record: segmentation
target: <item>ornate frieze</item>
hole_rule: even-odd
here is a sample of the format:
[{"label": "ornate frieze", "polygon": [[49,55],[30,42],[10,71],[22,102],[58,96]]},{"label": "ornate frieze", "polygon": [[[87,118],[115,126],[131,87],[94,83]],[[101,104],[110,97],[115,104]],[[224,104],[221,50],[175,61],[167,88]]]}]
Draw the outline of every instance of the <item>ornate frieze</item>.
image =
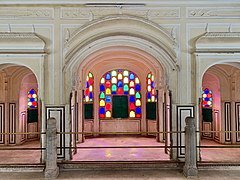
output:
[{"label": "ornate frieze", "polygon": [[148,15],[148,17],[149,19],[154,18],[179,18],[180,16],[180,9],[178,8],[161,8],[163,9],[149,10]]},{"label": "ornate frieze", "polygon": [[240,8],[187,8],[187,17],[190,18],[240,18]]},{"label": "ornate frieze", "polygon": [[160,18],[179,18],[180,16],[180,10],[179,8],[171,7],[162,8],[154,9],[150,9],[144,8],[146,9],[120,8],[114,8],[116,7],[110,8],[100,8],[94,7],[96,8],[62,8],[61,11],[61,18],[64,19],[85,19],[90,20],[109,15],[117,14],[121,14],[132,15],[142,17],[149,19]]},{"label": "ornate frieze", "polygon": [[53,8],[25,8],[19,7],[17,8],[0,8],[0,19],[16,19],[23,18],[30,19],[34,18],[43,19],[52,19],[54,14],[54,12]]}]

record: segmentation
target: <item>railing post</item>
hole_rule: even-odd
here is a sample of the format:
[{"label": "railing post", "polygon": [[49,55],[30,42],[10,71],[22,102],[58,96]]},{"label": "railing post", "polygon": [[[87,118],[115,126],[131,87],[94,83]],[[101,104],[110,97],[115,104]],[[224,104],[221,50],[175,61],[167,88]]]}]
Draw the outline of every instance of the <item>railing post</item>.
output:
[{"label": "railing post", "polygon": [[57,176],[59,175],[59,168],[57,165],[57,134],[56,119],[54,118],[49,118],[47,121],[46,139],[46,163],[45,174],[45,178],[49,179],[53,179],[58,177]]},{"label": "railing post", "polygon": [[185,131],[185,164],[183,168],[183,172],[186,177],[193,176],[197,176],[198,174],[197,164],[196,149],[196,131],[194,122],[195,122],[193,117],[187,117],[185,121],[186,122]]}]

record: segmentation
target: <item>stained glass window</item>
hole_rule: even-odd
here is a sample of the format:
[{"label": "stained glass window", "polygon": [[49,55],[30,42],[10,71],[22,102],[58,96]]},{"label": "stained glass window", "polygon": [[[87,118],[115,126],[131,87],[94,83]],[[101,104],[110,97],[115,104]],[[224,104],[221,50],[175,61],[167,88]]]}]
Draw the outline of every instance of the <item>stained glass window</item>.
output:
[{"label": "stained glass window", "polygon": [[87,76],[86,81],[84,95],[84,102],[88,103],[89,102],[93,102],[93,96],[94,82],[94,78],[92,73],[90,71]]},{"label": "stained glass window", "polygon": [[203,108],[211,108],[212,106],[212,100],[213,102],[212,95],[212,91],[207,88],[205,88],[202,93],[202,104]]},{"label": "stained glass window", "polygon": [[32,109],[33,108],[37,108],[38,106],[38,99],[36,91],[33,89],[31,89],[28,93],[28,108]]},{"label": "stained glass window", "polygon": [[126,70],[118,69],[120,70],[113,70],[108,72],[104,74],[100,81],[99,108],[99,118],[103,119],[104,118],[110,118],[112,117],[113,107],[112,101],[114,96],[124,96],[128,97],[128,114],[130,118],[141,118],[141,87],[139,79],[136,74],[130,71]]},{"label": "stained glass window", "polygon": [[[92,73],[90,72],[89,72],[86,78],[85,86],[84,97],[83,99],[84,103],[84,118],[87,119],[93,119],[93,101],[94,95],[93,97],[94,83],[94,77]],[[103,106],[105,102],[101,102],[99,103]]]},{"label": "stained glass window", "polygon": [[157,97],[154,87],[155,87],[154,76],[152,73],[148,73],[147,78],[147,102],[157,102]]}]

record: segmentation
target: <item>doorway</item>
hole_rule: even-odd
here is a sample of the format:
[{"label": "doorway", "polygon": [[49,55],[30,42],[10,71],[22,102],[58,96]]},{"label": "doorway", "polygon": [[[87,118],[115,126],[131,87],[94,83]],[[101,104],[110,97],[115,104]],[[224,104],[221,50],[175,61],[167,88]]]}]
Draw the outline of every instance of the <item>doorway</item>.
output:
[{"label": "doorway", "polygon": [[14,148],[40,148],[40,135],[38,134],[40,131],[40,105],[38,95],[38,85],[37,80],[35,76],[31,70],[23,66],[16,65],[10,64],[12,65],[1,65],[0,72],[0,90],[1,94],[0,99],[0,113],[1,119],[0,128],[1,132],[0,137],[0,147],[12,148],[12,150],[10,151],[3,150],[1,153],[0,163],[2,164],[31,163],[35,163],[40,162],[40,158],[41,152],[28,150],[24,151],[18,150],[14,150]]},{"label": "doorway", "polygon": [[[204,146],[218,146],[218,148],[202,148],[200,153],[202,161],[231,162],[236,162],[240,154],[239,148],[235,148],[232,146],[239,144],[239,133],[234,131],[239,131],[238,121],[239,123],[239,111],[238,107],[239,97],[239,83],[238,81],[240,73],[240,69],[230,64],[218,64],[209,68],[205,73],[203,77],[202,84],[202,94],[200,106],[200,115],[201,119],[200,123],[201,131],[204,131],[201,134],[201,140],[200,144]],[[221,146],[227,146],[227,148],[221,148]]]}]

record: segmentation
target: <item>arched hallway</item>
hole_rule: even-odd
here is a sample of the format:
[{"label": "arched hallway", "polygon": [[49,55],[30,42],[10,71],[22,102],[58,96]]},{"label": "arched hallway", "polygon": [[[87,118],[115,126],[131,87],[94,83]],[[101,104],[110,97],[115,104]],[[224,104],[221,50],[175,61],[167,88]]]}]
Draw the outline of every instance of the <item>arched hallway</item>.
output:
[{"label": "arched hallway", "polygon": [[[2,64],[0,67],[0,95],[1,93],[0,102],[0,106],[1,108],[0,113],[1,119],[0,128],[1,132],[0,137],[0,148],[4,150],[1,153],[0,164],[38,163],[40,162],[41,154],[41,150],[35,151],[21,151],[22,148],[40,148],[40,124],[41,126],[40,114],[39,112],[41,111],[40,104],[38,100],[38,83],[36,77],[30,69],[26,67],[14,64]],[[13,150],[17,148],[20,150]]]}]

